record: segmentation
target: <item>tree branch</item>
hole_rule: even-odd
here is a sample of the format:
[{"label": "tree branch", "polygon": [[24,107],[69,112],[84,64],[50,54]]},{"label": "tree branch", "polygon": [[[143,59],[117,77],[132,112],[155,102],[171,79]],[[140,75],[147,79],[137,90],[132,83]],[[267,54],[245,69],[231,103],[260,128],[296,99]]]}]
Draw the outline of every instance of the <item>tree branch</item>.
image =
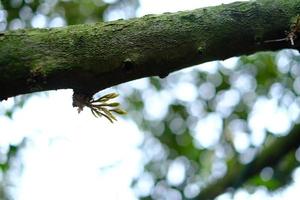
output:
[{"label": "tree branch", "polygon": [[276,139],[270,144],[265,146],[262,151],[257,154],[253,161],[246,165],[240,163],[233,157],[234,161],[232,161],[228,167],[227,173],[221,178],[215,181],[207,186],[201,190],[200,194],[193,199],[205,200],[212,199],[225,192],[229,187],[236,188],[242,185],[255,175],[260,173],[263,168],[270,166],[275,166],[280,163],[285,156],[289,153],[295,150],[299,147],[300,135],[300,125],[296,125],[287,136],[280,137]]},{"label": "tree branch", "polygon": [[149,15],[141,18],[126,21],[122,20],[106,23],[99,23],[92,25],[76,25],[63,28],[45,29],[31,29],[5,32],[0,34],[0,100],[16,95],[38,91],[67,88],[71,88],[83,94],[91,95],[100,90],[117,84],[144,77],[157,75],[163,77],[172,72],[187,67],[209,61],[223,59],[244,54],[250,54],[254,52],[270,50],[274,51],[285,48],[298,48],[300,42],[296,40],[294,46],[285,41],[270,43],[264,43],[264,41],[286,37],[283,32],[290,29],[291,19],[300,13],[300,0],[258,0],[247,2],[238,2],[226,5],[175,13],[168,13],[161,15]]}]

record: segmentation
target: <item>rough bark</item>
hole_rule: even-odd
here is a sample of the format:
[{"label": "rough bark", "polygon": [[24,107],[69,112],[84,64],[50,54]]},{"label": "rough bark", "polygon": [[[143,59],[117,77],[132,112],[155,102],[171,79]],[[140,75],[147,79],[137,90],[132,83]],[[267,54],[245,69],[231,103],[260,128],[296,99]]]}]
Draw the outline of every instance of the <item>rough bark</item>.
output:
[{"label": "rough bark", "polygon": [[226,5],[175,13],[166,13],[162,15],[149,15],[138,19],[122,20],[106,23],[99,23],[92,25],[76,25],[63,28],[45,29],[31,29],[5,32],[0,34],[0,100],[16,95],[38,91],[67,88],[71,88],[78,92],[90,95],[102,89],[124,82],[144,77],[157,75],[163,77],[176,70],[209,61],[225,59],[234,56],[268,50],[274,51],[285,48],[297,48],[300,42],[296,41],[296,45],[292,46],[287,41],[268,43],[264,43],[265,40],[285,38],[285,30],[289,30],[291,21],[300,11],[300,0],[259,0],[248,2],[238,2]]}]

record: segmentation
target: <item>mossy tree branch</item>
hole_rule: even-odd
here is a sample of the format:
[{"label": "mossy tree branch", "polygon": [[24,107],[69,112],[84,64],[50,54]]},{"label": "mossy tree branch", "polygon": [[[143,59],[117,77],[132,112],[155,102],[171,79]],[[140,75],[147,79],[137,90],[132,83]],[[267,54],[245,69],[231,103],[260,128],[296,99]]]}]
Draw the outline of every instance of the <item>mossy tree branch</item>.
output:
[{"label": "mossy tree branch", "polygon": [[106,23],[99,23],[92,25],[76,25],[63,28],[45,29],[31,29],[5,32],[0,34],[0,100],[16,95],[38,91],[67,88],[71,88],[78,92],[85,94],[89,96],[102,89],[121,83],[144,77],[157,75],[163,77],[169,73],[190,66],[208,61],[225,59],[234,56],[269,50],[273,51],[285,48],[298,48],[300,43],[296,39],[294,47],[287,41],[280,42],[264,43],[264,41],[286,37],[284,31],[289,30],[291,19],[300,13],[300,0],[259,0],[247,2],[238,2],[226,5],[175,13],[168,13],[161,15],[149,15],[138,19],[122,20]]}]

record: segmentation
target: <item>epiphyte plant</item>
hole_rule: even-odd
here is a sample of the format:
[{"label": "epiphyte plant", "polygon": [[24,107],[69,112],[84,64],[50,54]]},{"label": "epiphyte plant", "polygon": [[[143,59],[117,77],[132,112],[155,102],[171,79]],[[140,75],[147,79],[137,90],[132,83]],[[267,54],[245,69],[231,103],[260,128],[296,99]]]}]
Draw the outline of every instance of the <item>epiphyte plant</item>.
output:
[{"label": "epiphyte plant", "polygon": [[84,95],[76,93],[74,93],[73,96],[73,107],[78,107],[78,113],[82,112],[84,107],[88,107],[91,111],[94,116],[98,118],[103,116],[107,119],[112,123],[117,120],[114,114],[125,115],[127,112],[120,108],[119,109],[120,103],[116,102],[108,102],[111,100],[119,96],[117,93],[110,93],[100,97],[96,99],[88,97]]}]

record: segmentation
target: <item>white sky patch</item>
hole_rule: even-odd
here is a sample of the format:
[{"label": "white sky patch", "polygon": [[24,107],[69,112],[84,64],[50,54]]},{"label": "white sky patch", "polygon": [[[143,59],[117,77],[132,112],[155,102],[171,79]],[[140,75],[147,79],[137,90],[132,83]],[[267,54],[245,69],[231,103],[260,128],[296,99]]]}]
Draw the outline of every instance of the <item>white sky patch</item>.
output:
[{"label": "white sky patch", "polygon": [[252,90],[254,90],[256,87],[256,81],[253,76],[252,76],[249,74],[241,74],[243,75],[239,75],[236,77],[233,76],[232,81],[233,86],[239,90],[242,94],[249,92]]},{"label": "white sky patch", "polygon": [[282,73],[284,73],[282,74],[288,73],[288,72],[290,68],[290,59],[291,59],[289,55],[292,53],[288,50],[285,51],[282,51],[278,53],[276,57],[278,70]]},{"label": "white sky patch", "polygon": [[143,92],[143,100],[145,105],[146,117],[150,119],[162,119],[167,114],[168,108],[169,105],[172,100],[172,98],[170,94],[168,92],[164,91],[160,92],[151,90],[146,90],[148,91]]},{"label": "white sky patch", "polygon": [[275,134],[287,134],[287,132],[290,128],[291,126],[291,122],[289,116],[289,114],[285,109],[279,108],[277,110],[273,112],[273,116],[270,120],[266,127],[268,131],[269,131]]},{"label": "white sky patch", "polygon": [[299,120],[300,112],[300,108],[298,103],[297,102],[293,102],[289,107],[288,110],[288,114],[291,119],[295,122],[298,122]]},{"label": "white sky patch", "polygon": [[210,113],[212,114],[208,114],[205,118],[200,120],[197,124],[195,128],[194,138],[196,139],[196,143],[205,148],[207,148],[211,147],[217,143],[219,139],[222,129],[222,123],[223,125],[222,119],[219,115],[215,113]]},{"label": "white sky patch", "polygon": [[239,131],[234,133],[234,138],[233,140],[234,146],[239,153],[243,153],[244,152],[249,148],[250,144],[249,134],[248,134],[244,132]]},{"label": "white sky patch", "polygon": [[212,167],[212,174],[211,174],[213,178],[220,178],[224,176],[227,171],[227,166],[225,162],[221,160],[217,160],[217,158],[214,162],[213,160]]},{"label": "white sky patch", "polygon": [[17,199],[23,200],[32,199],[118,199],[123,196],[126,199],[135,199],[133,192],[130,188],[130,182],[140,171],[141,154],[138,147],[144,139],[140,132],[132,122],[126,122],[119,117],[117,123],[112,124],[103,118],[93,118],[88,108],[78,115],[76,109],[71,107],[71,90],[63,91],[50,92],[49,98],[41,97],[34,97],[27,102],[23,109],[15,113],[13,122],[14,126],[7,127],[9,131],[15,134],[30,134],[30,140],[26,149],[23,153],[24,164],[25,168],[21,180]]},{"label": "white sky patch", "polygon": [[250,135],[251,141],[251,142],[254,146],[258,146],[262,145],[262,144],[264,141],[266,136],[266,132],[264,130],[260,129],[258,130],[253,130],[251,133],[251,137]]},{"label": "white sky patch", "polygon": [[152,175],[148,173],[145,173],[141,174],[137,183],[137,184],[134,189],[138,196],[142,196],[143,197],[149,195],[151,192],[151,190],[154,185],[155,184],[154,179]]},{"label": "white sky patch", "polygon": [[214,97],[216,92],[215,85],[214,85],[210,82],[204,82],[204,83],[200,85],[199,90],[199,94],[201,98],[205,100],[209,100],[213,98]]},{"label": "white sky patch", "polygon": [[240,57],[234,57],[227,59],[223,61],[221,61],[221,63],[224,67],[228,69],[232,69],[233,70],[237,65],[239,58]]},{"label": "white sky patch", "polygon": [[239,92],[235,89],[231,89],[224,92],[222,92],[219,94],[218,95],[216,99],[217,99],[216,106],[216,111],[217,111],[222,114],[223,117],[227,117],[232,111],[232,108],[239,103],[241,97]]},{"label": "white sky patch", "polygon": [[197,89],[194,84],[187,82],[182,82],[175,86],[172,91],[176,99],[183,100],[181,101],[191,102],[196,100],[197,96]]},{"label": "white sky patch", "polygon": [[143,79],[140,79],[128,82],[127,85],[130,87],[135,88],[133,89],[144,90],[146,89],[150,86],[149,79],[145,78],[141,78]]},{"label": "white sky patch", "polygon": [[46,16],[41,14],[38,14],[34,16],[31,21],[31,24],[33,28],[45,28],[47,25],[47,18]]},{"label": "white sky patch", "polygon": [[239,190],[235,193],[234,198],[234,200],[245,200],[249,199],[250,195],[248,192],[242,189],[240,190]]},{"label": "white sky patch", "polygon": [[18,144],[21,142],[22,138],[20,135],[18,138],[18,133],[17,133],[11,130],[13,130],[15,125],[13,121],[6,117],[2,115],[0,117],[0,121],[1,127],[5,127],[5,129],[0,131],[0,135],[1,139],[0,141],[0,145],[2,148],[8,145],[9,144]]},{"label": "white sky patch", "polygon": [[49,23],[49,27],[53,28],[56,27],[62,27],[66,25],[66,23],[64,19],[62,17],[58,16],[52,19],[51,20]]},{"label": "white sky patch", "polygon": [[255,104],[249,118],[249,126],[252,131],[258,131],[265,130],[265,129],[275,134],[283,134],[287,132],[291,126],[291,122],[289,117],[289,113],[284,109],[277,106],[277,101],[274,99],[259,98]]},{"label": "white sky patch", "polygon": [[170,185],[178,186],[179,185],[184,181],[185,177],[185,166],[183,162],[179,159],[177,159],[170,164],[167,175],[167,180]]},{"label": "white sky patch", "polygon": [[24,22],[17,18],[15,19],[14,19],[10,22],[9,27],[10,30],[15,30],[24,28],[25,26]]},{"label": "white sky patch", "polygon": [[213,74],[217,72],[218,68],[218,64],[214,61],[212,62],[208,62],[198,65],[195,66],[199,71],[206,72]]},{"label": "white sky patch", "polygon": [[6,10],[2,10],[1,8],[0,13],[0,20],[1,22],[6,20],[6,18],[8,14]]},{"label": "white sky patch", "polygon": [[[237,0],[176,0],[176,2],[173,1],[175,0],[140,0],[141,5],[137,13],[138,16],[142,16],[146,14],[160,14],[166,12],[175,12],[181,10],[190,10],[202,7],[205,7],[218,5],[224,3],[230,3],[235,1]],[[245,0],[238,0],[241,1],[247,1]]]}]

